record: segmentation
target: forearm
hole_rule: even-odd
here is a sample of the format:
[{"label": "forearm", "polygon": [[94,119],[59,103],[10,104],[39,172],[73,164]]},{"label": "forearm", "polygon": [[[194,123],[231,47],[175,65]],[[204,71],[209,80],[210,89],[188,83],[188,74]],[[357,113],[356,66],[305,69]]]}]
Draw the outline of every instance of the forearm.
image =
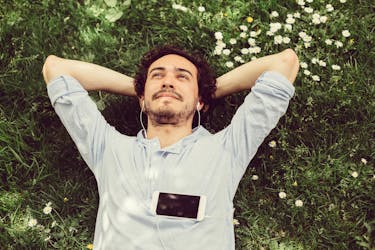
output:
[{"label": "forearm", "polygon": [[217,80],[217,90],[215,93],[215,97],[218,98],[227,95],[245,90],[251,89],[257,79],[263,72],[268,71],[275,71],[280,73],[286,77],[292,84],[295,79],[298,72],[299,64],[297,56],[292,49],[287,49],[282,52],[260,58],[242,65],[236,68],[221,76]]},{"label": "forearm", "polygon": [[71,76],[78,80],[86,90],[103,90],[119,94],[131,96],[136,96],[133,83],[133,78],[127,76],[115,71],[95,64],[74,60],[65,59],[54,56],[49,56],[46,60],[43,69],[43,76],[46,83],[47,84],[56,77],[63,75]]}]

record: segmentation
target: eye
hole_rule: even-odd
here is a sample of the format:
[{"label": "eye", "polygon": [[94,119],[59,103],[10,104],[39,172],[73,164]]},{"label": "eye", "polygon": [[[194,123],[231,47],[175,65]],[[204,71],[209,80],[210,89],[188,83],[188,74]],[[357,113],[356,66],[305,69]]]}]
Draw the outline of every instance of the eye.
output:
[{"label": "eye", "polygon": [[151,78],[155,78],[158,79],[162,77],[162,74],[158,72],[156,72],[152,74],[151,77]]},{"label": "eye", "polygon": [[178,77],[179,79],[183,79],[187,80],[190,78],[188,76],[183,74],[179,74]]}]

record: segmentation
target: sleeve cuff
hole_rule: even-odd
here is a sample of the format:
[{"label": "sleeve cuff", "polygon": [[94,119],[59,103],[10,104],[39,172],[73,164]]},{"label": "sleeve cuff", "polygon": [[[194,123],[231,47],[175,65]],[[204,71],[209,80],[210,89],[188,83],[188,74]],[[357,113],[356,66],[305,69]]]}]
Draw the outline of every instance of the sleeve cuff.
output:
[{"label": "sleeve cuff", "polygon": [[63,75],[54,79],[48,84],[47,85],[47,92],[51,102],[52,106],[54,106],[56,102],[57,99],[63,96],[78,92],[87,92],[82,86],[75,78],[69,76],[65,76]]},{"label": "sleeve cuff", "polygon": [[295,88],[293,85],[285,76],[278,72],[274,71],[266,71],[258,78],[256,82],[259,83],[265,84],[269,86],[279,90],[283,92],[289,96],[289,98],[292,98],[295,92]]}]

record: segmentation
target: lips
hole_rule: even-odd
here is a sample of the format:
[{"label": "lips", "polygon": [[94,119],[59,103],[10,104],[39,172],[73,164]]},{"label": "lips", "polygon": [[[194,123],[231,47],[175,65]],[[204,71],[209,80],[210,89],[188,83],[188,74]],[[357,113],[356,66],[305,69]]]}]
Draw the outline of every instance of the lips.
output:
[{"label": "lips", "polygon": [[171,91],[168,91],[162,90],[160,91],[159,91],[152,96],[152,100],[153,100],[163,97],[169,97],[174,98],[178,100],[182,100],[182,96],[179,94],[175,92]]},{"label": "lips", "polygon": [[176,96],[172,94],[167,93],[163,93],[159,95],[158,94],[156,98],[165,97],[171,97],[177,99],[177,96]]}]

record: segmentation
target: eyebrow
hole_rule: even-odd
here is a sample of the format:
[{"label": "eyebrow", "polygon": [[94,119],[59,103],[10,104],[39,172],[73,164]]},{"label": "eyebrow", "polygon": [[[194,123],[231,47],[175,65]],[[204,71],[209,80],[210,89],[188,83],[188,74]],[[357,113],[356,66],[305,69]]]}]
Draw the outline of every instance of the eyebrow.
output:
[{"label": "eyebrow", "polygon": [[[174,70],[180,72],[185,72],[192,76],[193,77],[192,73],[188,70],[183,68],[176,68],[175,66]],[[151,69],[149,73],[150,74],[154,71],[160,70],[164,71],[167,69],[164,67],[157,67],[152,69]]]}]

